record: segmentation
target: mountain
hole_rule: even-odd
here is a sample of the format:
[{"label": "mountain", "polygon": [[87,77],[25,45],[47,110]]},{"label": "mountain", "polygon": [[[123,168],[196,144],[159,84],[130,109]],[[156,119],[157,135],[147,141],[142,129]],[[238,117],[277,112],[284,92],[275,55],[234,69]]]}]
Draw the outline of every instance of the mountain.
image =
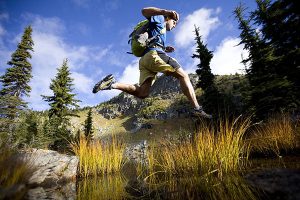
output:
[{"label": "mountain", "polygon": [[[190,117],[189,116],[189,112],[192,108],[187,98],[182,94],[179,82],[176,78],[169,76],[162,75],[156,80],[151,89],[150,96],[142,100],[126,93],[122,93],[108,101],[100,104],[92,108],[95,131],[95,136],[104,136],[111,133],[119,133],[121,134],[126,132],[137,133],[152,134],[156,132],[170,132],[176,130],[187,130],[192,131],[194,126]],[[241,85],[244,85],[245,79],[243,75],[230,75],[216,76],[216,84],[221,93],[230,97],[236,106],[241,106]],[[79,112],[80,118],[74,118],[72,121],[74,132],[79,126],[82,131],[83,129],[83,123],[86,117],[87,112],[87,108]],[[188,74],[195,89],[198,78],[197,74]],[[201,96],[203,92],[200,88],[194,90],[199,101],[201,104]]]}]

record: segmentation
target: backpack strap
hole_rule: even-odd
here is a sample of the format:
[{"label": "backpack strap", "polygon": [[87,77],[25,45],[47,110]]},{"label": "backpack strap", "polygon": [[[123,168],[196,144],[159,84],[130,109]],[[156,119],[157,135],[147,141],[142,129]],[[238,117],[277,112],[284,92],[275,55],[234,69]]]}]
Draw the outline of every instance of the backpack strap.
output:
[{"label": "backpack strap", "polygon": [[[162,31],[163,29],[160,31],[160,33],[155,36],[152,36],[154,37],[147,39],[149,40],[149,44],[148,42],[149,46],[147,47],[152,47],[157,46],[163,49],[164,51],[165,49],[165,44],[163,44],[156,42],[158,43],[152,43],[151,45],[151,42],[158,38],[160,36],[164,34],[164,31]],[[164,42],[163,40],[162,42]]]}]

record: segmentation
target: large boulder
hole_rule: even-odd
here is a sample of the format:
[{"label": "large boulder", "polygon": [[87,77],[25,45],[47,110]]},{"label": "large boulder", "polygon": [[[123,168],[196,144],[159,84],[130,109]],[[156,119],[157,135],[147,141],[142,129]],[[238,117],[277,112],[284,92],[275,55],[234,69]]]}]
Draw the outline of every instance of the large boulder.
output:
[{"label": "large boulder", "polygon": [[72,156],[58,153],[58,152],[50,150],[32,149],[31,151],[27,151],[23,153],[22,157],[32,166],[33,171],[32,175],[29,180],[29,185],[47,186],[51,186],[64,183],[70,181],[77,179],[76,178],[77,168],[79,160],[76,156]]}]

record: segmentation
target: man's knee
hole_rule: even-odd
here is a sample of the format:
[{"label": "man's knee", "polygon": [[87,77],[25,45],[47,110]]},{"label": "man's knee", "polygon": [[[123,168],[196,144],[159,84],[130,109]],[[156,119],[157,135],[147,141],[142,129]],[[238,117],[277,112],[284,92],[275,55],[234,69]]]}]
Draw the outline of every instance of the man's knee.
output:
[{"label": "man's knee", "polygon": [[189,78],[188,74],[181,68],[178,68],[176,71],[171,74],[169,74],[177,78],[185,78],[183,79]]},{"label": "man's knee", "polygon": [[153,79],[152,77],[147,79],[146,79],[139,89],[137,97],[142,98],[140,99],[144,99],[149,96],[150,90],[150,88],[152,84]]}]

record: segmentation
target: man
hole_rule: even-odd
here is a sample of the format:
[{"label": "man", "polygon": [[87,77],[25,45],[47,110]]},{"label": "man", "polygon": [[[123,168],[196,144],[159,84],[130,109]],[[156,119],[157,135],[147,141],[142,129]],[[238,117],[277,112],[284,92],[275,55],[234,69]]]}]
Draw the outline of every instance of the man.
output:
[{"label": "man", "polygon": [[156,38],[145,51],[139,62],[140,77],[139,81],[139,85],[140,86],[116,82],[115,78],[111,75],[109,75],[95,85],[93,89],[93,93],[103,90],[117,89],[143,99],[149,95],[151,87],[155,79],[158,72],[173,76],[178,79],[182,90],[189,100],[194,108],[192,114],[196,116],[207,118],[212,118],[212,116],[204,112],[202,108],[198,103],[193,87],[187,74],[176,60],[165,53],[172,53],[175,49],[173,46],[165,46],[166,40],[166,31],[170,31],[175,28],[180,16],[176,11],[161,9],[153,7],[148,7],[143,9],[142,10],[142,14],[149,20],[149,31],[148,29],[149,38],[155,37]]}]

